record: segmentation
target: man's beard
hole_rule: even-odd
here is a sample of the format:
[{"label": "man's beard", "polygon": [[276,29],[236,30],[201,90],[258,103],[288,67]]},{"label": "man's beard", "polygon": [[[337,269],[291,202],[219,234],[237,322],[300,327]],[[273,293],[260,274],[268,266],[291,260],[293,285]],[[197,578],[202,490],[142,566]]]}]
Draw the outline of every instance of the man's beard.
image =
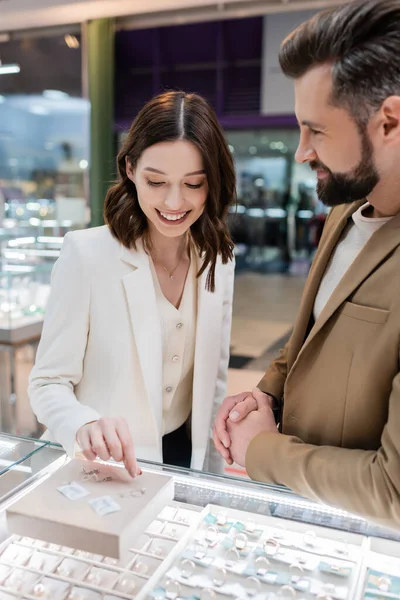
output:
[{"label": "man's beard", "polygon": [[345,174],[332,172],[322,163],[318,161],[310,161],[310,167],[314,170],[323,170],[328,173],[328,177],[322,180],[318,180],[317,187],[317,193],[320,200],[327,206],[331,207],[343,204],[349,204],[355,201],[366,198],[373,190],[379,182],[380,178],[373,156],[373,149],[370,141],[366,133],[362,131],[362,157],[357,167],[349,173]]}]

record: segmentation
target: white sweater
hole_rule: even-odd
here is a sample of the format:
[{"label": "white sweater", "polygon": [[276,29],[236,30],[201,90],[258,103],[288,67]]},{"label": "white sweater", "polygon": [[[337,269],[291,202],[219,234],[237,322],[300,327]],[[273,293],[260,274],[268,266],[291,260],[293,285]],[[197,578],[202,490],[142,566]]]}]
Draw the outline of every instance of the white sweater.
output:
[{"label": "white sweater", "polygon": [[320,284],[315,300],[313,312],[315,322],[316,321],[337,286],[346,272],[363,248],[372,235],[393,217],[377,218],[371,218],[367,217],[362,213],[370,206],[367,202],[352,215],[352,220],[345,229],[332,255]]}]

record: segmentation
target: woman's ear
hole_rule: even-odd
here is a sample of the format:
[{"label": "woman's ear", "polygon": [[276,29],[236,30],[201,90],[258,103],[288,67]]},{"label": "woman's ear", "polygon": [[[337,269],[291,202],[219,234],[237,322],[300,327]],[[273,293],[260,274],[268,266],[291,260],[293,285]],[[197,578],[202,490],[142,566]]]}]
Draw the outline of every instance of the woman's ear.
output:
[{"label": "woman's ear", "polygon": [[135,169],[134,169],[128,156],[125,157],[126,172],[129,179],[134,183],[135,183]]}]

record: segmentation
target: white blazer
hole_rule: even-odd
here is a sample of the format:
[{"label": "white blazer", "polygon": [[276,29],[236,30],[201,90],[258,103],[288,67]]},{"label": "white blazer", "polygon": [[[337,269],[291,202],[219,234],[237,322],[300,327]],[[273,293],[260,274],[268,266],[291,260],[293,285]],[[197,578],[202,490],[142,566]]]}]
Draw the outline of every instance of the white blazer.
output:
[{"label": "white blazer", "polygon": [[[35,365],[30,376],[29,394],[33,411],[49,431],[44,437],[60,442],[70,457],[75,454],[77,430],[83,425],[101,417],[123,417],[128,422],[138,458],[162,462],[162,335],[149,259],[144,250],[128,250],[115,239],[107,226],[67,233],[63,247],[52,273],[52,287]],[[214,413],[225,396],[229,354],[234,274],[234,261],[224,266],[218,258],[216,269],[216,289],[213,294],[205,289],[208,268],[198,281],[198,309],[195,350],[192,417],[192,468],[202,469],[206,457]]]}]

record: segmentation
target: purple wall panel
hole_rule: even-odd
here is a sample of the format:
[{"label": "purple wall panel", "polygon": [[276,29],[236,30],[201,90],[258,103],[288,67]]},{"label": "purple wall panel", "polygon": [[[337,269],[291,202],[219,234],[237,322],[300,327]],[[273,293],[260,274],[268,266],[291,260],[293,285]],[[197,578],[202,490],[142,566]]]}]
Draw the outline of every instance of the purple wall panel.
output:
[{"label": "purple wall panel", "polygon": [[237,118],[239,128],[251,127],[252,118],[259,115],[260,107],[263,17],[252,18],[141,30],[121,31],[116,34],[116,104],[115,119],[117,126],[125,128],[133,119],[143,104],[158,92],[167,89],[181,89],[198,93],[204,96],[212,103],[220,119],[229,123],[230,118]]}]

